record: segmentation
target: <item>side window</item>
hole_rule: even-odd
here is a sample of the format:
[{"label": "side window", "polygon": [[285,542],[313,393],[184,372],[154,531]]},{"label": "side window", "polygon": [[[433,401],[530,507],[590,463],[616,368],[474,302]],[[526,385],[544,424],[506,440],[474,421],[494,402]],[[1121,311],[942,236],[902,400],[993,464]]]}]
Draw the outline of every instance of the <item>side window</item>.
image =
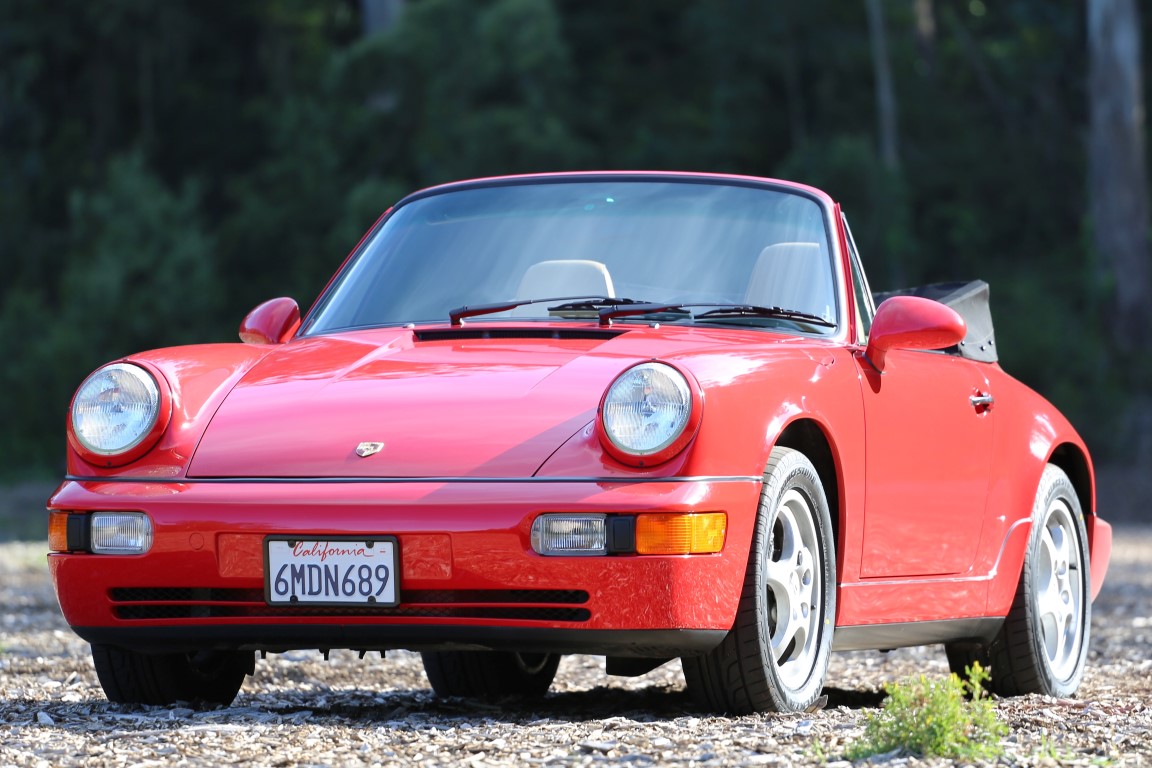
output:
[{"label": "side window", "polygon": [[870,330],[875,311],[875,303],[860,262],[859,255],[846,216],[841,214],[843,224],[847,237],[855,298],[856,312],[856,323],[858,330],[856,342],[864,344]]}]

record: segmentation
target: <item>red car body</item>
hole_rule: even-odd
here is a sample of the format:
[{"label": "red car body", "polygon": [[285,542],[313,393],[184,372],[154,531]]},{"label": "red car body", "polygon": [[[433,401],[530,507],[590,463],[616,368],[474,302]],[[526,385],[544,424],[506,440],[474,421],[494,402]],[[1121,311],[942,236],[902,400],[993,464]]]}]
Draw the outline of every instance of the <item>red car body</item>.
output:
[{"label": "red car body", "polygon": [[[926,349],[955,345],[965,332],[951,308],[905,297],[878,311],[870,329],[861,327],[869,296],[839,205],[822,192],[781,182],[685,174],[571,175],[463,182],[419,194],[450,195],[495,185],[643,180],[686,185],[765,185],[815,201],[827,226],[838,304],[833,329],[814,333],[686,322],[629,322],[622,317],[457,319],[395,323],[312,334],[288,301],[269,302],[249,316],[240,332],[246,342],[162,349],[125,358],[154,377],[161,394],[157,426],[136,447],[112,460],[87,450],[71,425],[66,479],[48,503],[58,533],[49,562],[63,614],[75,631],[92,644],[142,654],[330,648],[596,653],[627,671],[625,660],[691,657],[712,651],[734,628],[740,609],[766,467],[774,448],[785,446],[808,456],[828,496],[834,540],[835,598],[833,649],[880,649],[920,644],[991,641],[1013,610],[1033,528],[1033,506],[1046,466],[1055,465],[1069,478],[1083,514],[1094,598],[1109,562],[1110,528],[1097,514],[1090,454],[1073,428],[1049,403],[992,363]],[[395,605],[282,605],[269,600],[268,540],[340,542],[370,538],[394,541],[399,572]],[[542,513],[629,515],[724,512],[727,522],[722,549],[715,553],[553,557],[533,551],[533,523]],[[654,360],[681,372],[693,391],[696,422],[672,457],[624,462],[604,442],[601,399],[623,371]],[[99,511],[141,511],[152,525],[152,544],[144,554],[92,554],[67,533]]]}]

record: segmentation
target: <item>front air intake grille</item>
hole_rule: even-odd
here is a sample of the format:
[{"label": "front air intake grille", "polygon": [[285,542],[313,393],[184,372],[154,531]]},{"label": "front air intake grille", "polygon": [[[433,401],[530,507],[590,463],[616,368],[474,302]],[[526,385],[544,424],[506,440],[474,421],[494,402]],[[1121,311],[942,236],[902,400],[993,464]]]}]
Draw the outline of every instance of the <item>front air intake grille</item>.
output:
[{"label": "front air intake grille", "polygon": [[197,588],[118,588],[109,592],[115,614],[121,620],[308,617],[375,617],[509,619],[539,621],[585,622],[591,618],[590,610],[578,607],[588,601],[588,592],[576,590],[411,590],[402,592],[400,605],[396,607],[348,606],[287,606],[266,604],[261,590]]}]

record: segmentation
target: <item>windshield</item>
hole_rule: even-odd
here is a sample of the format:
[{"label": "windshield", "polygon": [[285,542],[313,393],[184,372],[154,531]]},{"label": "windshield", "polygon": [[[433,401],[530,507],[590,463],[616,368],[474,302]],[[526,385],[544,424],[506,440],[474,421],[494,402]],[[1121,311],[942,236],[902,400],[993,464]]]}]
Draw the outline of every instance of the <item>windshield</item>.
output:
[{"label": "windshield", "polygon": [[[791,328],[825,334],[835,327],[837,303],[827,231],[821,206],[809,197],[783,189],[715,183],[623,179],[534,182],[451,189],[399,205],[339,276],[309,322],[308,334],[395,324],[445,322],[454,309],[478,305],[561,298],[627,298],[641,303],[779,308],[824,319],[826,323],[808,325],[769,313],[719,312],[705,320],[688,316],[687,321]],[[468,320],[475,322],[585,316],[547,301],[506,307]]]}]

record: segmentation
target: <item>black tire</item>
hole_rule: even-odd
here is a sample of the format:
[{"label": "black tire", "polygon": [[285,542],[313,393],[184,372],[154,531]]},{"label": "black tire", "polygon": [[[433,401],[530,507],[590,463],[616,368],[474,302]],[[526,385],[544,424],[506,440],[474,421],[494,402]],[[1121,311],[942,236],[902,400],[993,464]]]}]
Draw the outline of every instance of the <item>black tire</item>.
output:
[{"label": "black tire", "polygon": [[196,653],[148,654],[130,651],[111,646],[93,644],[91,648],[94,665],[101,685],[109,701],[123,704],[169,705],[179,701],[199,704],[228,705],[234,700],[246,677],[254,672],[255,656],[250,652],[205,651]]},{"label": "black tire", "polygon": [[491,700],[508,697],[539,698],[547,692],[555,676],[560,660],[560,654],[471,651],[433,651],[421,653],[426,676],[437,695],[487,699]]},{"label": "black tire", "polygon": [[1013,605],[1000,632],[989,648],[990,687],[993,692],[1006,696],[1036,693],[1060,697],[1072,696],[1082,680],[1090,637],[1091,591],[1088,545],[1083,513],[1077,494],[1066,474],[1055,465],[1048,465],[1042,474],[1032,512],[1032,525],[1023,568]]},{"label": "black tire", "polygon": [[[765,474],[743,589],[734,625],[721,644],[706,655],[682,659],[687,685],[697,702],[712,710],[741,714],[766,711],[791,712],[806,710],[819,697],[827,671],[834,627],[836,592],[835,554],[829,505],[819,477],[811,462],[799,451],[778,447],[772,451]],[[793,606],[789,617],[781,617],[781,609]]]},{"label": "black tire", "polygon": [[991,666],[990,658],[987,646],[976,642],[944,644],[950,671],[962,680],[968,681],[968,669],[978,662],[981,667],[986,670]]}]

